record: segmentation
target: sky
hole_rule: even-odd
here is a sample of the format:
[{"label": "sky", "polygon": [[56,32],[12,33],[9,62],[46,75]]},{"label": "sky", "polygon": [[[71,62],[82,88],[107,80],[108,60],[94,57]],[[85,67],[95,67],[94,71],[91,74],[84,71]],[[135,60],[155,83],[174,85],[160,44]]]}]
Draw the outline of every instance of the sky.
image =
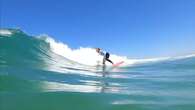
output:
[{"label": "sky", "polygon": [[53,38],[66,44],[71,48],[75,49],[81,47],[99,47],[114,54],[126,56],[133,58],[140,58],[157,57],[181,55],[195,52],[195,0],[0,0],[0,24],[1,28],[19,28],[32,35],[46,34],[53,37]]}]

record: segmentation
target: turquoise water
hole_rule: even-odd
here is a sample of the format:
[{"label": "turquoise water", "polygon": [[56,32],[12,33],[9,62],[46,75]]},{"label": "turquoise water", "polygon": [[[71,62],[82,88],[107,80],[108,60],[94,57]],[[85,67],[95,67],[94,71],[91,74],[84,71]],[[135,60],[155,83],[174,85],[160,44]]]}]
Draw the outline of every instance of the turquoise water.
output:
[{"label": "turquoise water", "polygon": [[113,68],[107,67],[105,72],[99,67],[90,67],[65,58],[51,51],[50,43],[45,42],[45,37],[38,38],[24,34],[21,30],[9,29],[12,34],[0,34],[0,109],[3,110],[166,110],[195,110],[195,57],[180,58],[155,62],[150,62],[132,66],[127,66],[119,68]]}]

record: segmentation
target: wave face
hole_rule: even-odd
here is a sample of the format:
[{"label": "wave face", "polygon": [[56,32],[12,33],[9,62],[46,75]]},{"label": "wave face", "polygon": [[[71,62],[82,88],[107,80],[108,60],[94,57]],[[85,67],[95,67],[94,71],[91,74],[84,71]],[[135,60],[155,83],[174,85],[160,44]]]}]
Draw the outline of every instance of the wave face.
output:
[{"label": "wave face", "polygon": [[[78,49],[72,49],[67,45],[61,42],[57,42],[52,38],[46,35],[35,36],[31,36],[18,29],[1,29],[0,32],[0,106],[1,110],[21,110],[32,109],[49,110],[54,108],[57,109],[67,109],[90,110],[128,110],[131,108],[134,110],[148,110],[165,109],[176,110],[180,109],[191,110],[195,110],[195,54],[183,56],[162,58],[140,59],[130,59],[124,56],[110,55],[114,62],[123,61],[125,62],[121,68],[113,68],[107,64],[108,66],[103,69],[101,65],[102,57],[97,55],[94,49],[90,47],[81,47]],[[45,104],[40,104],[44,102]]]}]

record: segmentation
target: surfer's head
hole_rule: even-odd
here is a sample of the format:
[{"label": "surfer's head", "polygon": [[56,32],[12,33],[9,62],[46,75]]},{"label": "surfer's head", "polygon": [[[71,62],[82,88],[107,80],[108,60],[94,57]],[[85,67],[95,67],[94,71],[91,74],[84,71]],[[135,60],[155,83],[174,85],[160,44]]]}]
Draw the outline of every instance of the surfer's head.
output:
[{"label": "surfer's head", "polygon": [[99,48],[95,48],[97,53],[99,53],[101,49]]}]

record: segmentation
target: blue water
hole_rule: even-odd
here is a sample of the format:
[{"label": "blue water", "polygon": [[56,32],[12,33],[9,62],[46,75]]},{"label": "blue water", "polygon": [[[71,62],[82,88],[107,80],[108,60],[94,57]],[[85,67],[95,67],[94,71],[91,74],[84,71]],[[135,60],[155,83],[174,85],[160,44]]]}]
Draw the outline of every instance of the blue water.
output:
[{"label": "blue water", "polygon": [[3,110],[166,110],[195,110],[195,58],[194,56],[178,58],[153,62],[146,62],[142,64],[131,65],[122,67],[112,68],[107,66],[104,72],[101,66],[95,67],[83,65],[75,61],[70,60],[53,52],[49,43],[43,38],[39,38],[32,36],[30,36],[20,30],[12,29],[7,29],[12,34],[0,34],[0,109]]}]

